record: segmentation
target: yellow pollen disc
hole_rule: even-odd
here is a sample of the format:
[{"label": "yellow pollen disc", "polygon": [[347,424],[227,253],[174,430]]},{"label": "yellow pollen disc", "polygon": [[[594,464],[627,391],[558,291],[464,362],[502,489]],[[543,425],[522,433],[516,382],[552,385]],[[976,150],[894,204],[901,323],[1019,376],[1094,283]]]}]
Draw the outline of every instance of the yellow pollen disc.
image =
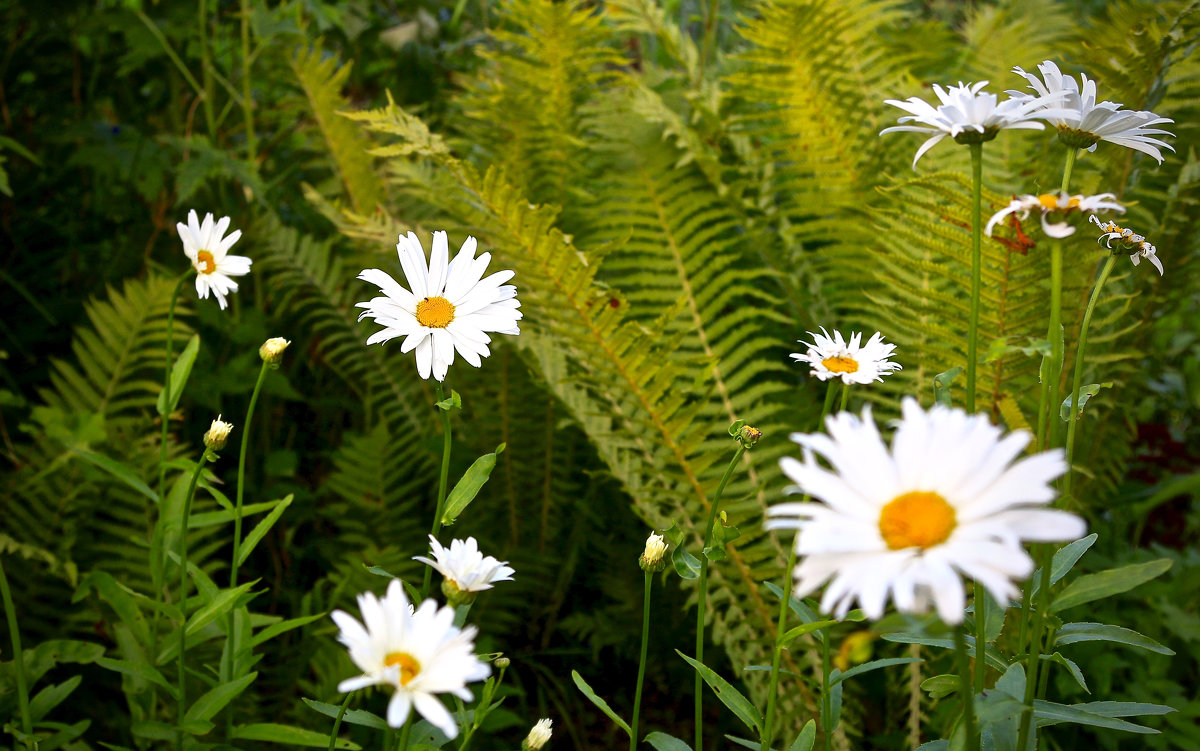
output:
[{"label": "yellow pollen disc", "polygon": [[197,254],[195,264],[199,273],[210,274],[216,271],[217,267],[213,254],[206,250],[200,250]]},{"label": "yellow pollen disc", "polygon": [[400,681],[402,685],[406,685],[414,679],[420,671],[420,663],[409,654],[402,652],[394,652],[385,656],[385,665],[389,667],[399,665],[400,667]]},{"label": "yellow pollen disc", "polygon": [[1079,198],[1074,197],[1069,199],[1068,204],[1068,208],[1078,208],[1081,202]]},{"label": "yellow pollen disc", "polygon": [[455,306],[443,297],[427,297],[417,303],[416,317],[418,322],[424,326],[434,328],[446,328],[455,318]]},{"label": "yellow pollen disc", "polygon": [[1046,211],[1058,209],[1058,197],[1053,194],[1043,194],[1038,196],[1038,200]]},{"label": "yellow pollen disc", "polygon": [[925,491],[915,491],[898,496],[883,507],[879,521],[879,528],[882,536],[890,549],[899,550],[914,547],[927,548],[946,542],[956,525],[955,509],[939,494]]},{"label": "yellow pollen disc", "polygon": [[858,363],[853,359],[849,357],[830,357],[822,361],[822,365],[831,372],[840,373],[855,373],[859,368]]}]

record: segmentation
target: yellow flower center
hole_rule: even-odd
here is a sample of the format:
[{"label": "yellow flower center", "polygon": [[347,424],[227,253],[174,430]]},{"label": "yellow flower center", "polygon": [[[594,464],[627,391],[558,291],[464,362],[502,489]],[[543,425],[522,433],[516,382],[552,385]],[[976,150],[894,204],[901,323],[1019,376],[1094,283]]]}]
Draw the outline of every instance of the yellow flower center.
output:
[{"label": "yellow flower center", "polygon": [[416,316],[417,320],[421,325],[432,328],[446,328],[455,318],[455,306],[443,297],[426,297],[417,304]]},{"label": "yellow flower center", "polygon": [[400,683],[405,686],[413,680],[420,672],[420,663],[409,654],[402,652],[394,652],[386,655],[385,660],[385,665],[389,667],[399,665],[400,667]]},{"label": "yellow flower center", "polygon": [[195,265],[199,272],[205,274],[211,274],[216,271],[217,267],[213,254],[206,250],[200,250],[197,254]]},{"label": "yellow flower center", "polygon": [[855,373],[859,368],[858,363],[853,359],[849,357],[844,357],[837,356],[824,359],[821,364],[831,372],[840,373]]},{"label": "yellow flower center", "polygon": [[1038,196],[1038,200],[1041,204],[1044,210],[1049,211],[1054,210],[1058,208],[1058,196],[1051,194],[1043,194]]},{"label": "yellow flower center", "polygon": [[882,536],[890,549],[899,550],[913,547],[928,548],[946,541],[956,525],[955,509],[939,494],[925,491],[914,491],[898,496],[882,508],[879,521],[879,528]]}]

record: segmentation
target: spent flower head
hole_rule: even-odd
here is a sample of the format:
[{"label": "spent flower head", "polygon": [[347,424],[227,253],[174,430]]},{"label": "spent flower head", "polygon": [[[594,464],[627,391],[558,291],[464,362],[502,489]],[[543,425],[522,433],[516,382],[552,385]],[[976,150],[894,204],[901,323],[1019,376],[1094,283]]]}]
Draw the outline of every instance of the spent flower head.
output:
[{"label": "spent flower head", "polygon": [[[924,411],[912,397],[906,398],[890,449],[883,442],[867,407],[861,418],[846,411],[827,418],[827,434],[794,434],[790,437],[804,448],[804,461],[786,457],[780,461],[784,473],[795,483],[792,492],[803,492],[819,502],[777,504],[769,510],[768,528],[795,528],[797,597],[804,597],[827,583],[820,608],[844,616],[855,599],[870,619],[882,618],[889,597],[900,612],[921,613],[932,603],[943,621],[955,625],[964,619],[965,595],[961,574],[976,580],[1001,604],[1019,594],[1012,580],[1028,577],[1035,565],[1021,543],[1075,540],[1085,532],[1084,521],[1071,513],[1042,508],[1056,496],[1050,482],[1067,470],[1061,449],[1018,459],[1031,437],[1026,430],[1004,434],[983,416],[941,406]],[[830,468],[818,463],[813,454],[822,456]]]},{"label": "spent flower head", "polygon": [[277,369],[281,362],[283,353],[290,344],[290,341],[280,337],[275,337],[266,340],[259,350],[259,354],[262,361],[272,368]]},{"label": "spent flower head", "polygon": [[536,723],[522,743],[522,751],[540,751],[550,739],[552,734],[552,721],[548,718],[543,718]]},{"label": "spent flower head", "polygon": [[225,446],[229,435],[233,428],[232,424],[222,421],[220,415],[211,424],[209,429],[205,433],[203,437],[203,442],[206,447],[214,451],[222,450]]},{"label": "spent flower head", "polygon": [[840,331],[835,331],[831,337],[823,326],[820,334],[808,332],[813,338],[812,344],[797,340],[808,347],[806,353],[791,353],[791,357],[797,361],[809,363],[811,367],[810,374],[823,381],[838,377],[846,384],[864,384],[883,380],[883,376],[901,368],[900,364],[889,361],[896,345],[884,342],[881,332],[876,332],[865,344],[861,344],[862,333],[854,332],[847,343]]},{"label": "spent flower head", "polygon": [[445,231],[433,233],[432,249],[428,264],[420,240],[413,232],[399,238],[397,249],[408,287],[404,288],[390,275],[380,269],[365,269],[357,277],[379,287],[384,295],[356,305],[365,309],[358,319],[370,318],[385,327],[367,338],[366,344],[383,343],[395,337],[405,337],[400,349],[404,353],[415,350],[418,373],[422,378],[443,381],[456,353],[476,368],[481,365],[481,357],[490,356],[489,333],[520,334],[517,322],[522,316],[515,286],[505,284],[515,273],[506,269],[482,278],[492,257],[488,252],[475,257],[476,239],[468,236],[453,260],[448,260],[448,241]]},{"label": "spent flower head", "polygon": [[639,565],[644,571],[655,573],[662,571],[666,564],[664,556],[668,547],[663,536],[652,532],[647,539],[643,553],[639,559]]},{"label": "spent flower head", "polygon": [[197,273],[195,286],[200,299],[206,299],[211,290],[221,309],[227,308],[226,294],[237,290],[239,285],[229,277],[249,274],[252,261],[249,257],[228,255],[228,250],[240,239],[241,231],[237,230],[225,236],[231,220],[227,216],[214,223],[213,214],[207,213],[201,223],[195,210],[189,210],[187,224],[177,223],[177,231],[183,243],[185,252]]},{"label": "spent flower head", "polygon": [[512,580],[513,569],[505,562],[482,554],[474,537],[468,537],[465,541],[457,539],[452,540],[449,548],[443,547],[434,536],[429,535],[432,559],[420,556],[413,558],[432,567],[441,573],[444,578],[443,591],[454,605],[472,601],[477,593],[492,588],[495,582]]},{"label": "spent flower head", "polygon": [[1065,221],[1052,223],[1051,218],[1063,218],[1072,213],[1087,213],[1092,214],[1102,211],[1125,212],[1124,206],[1118,203],[1114,194],[1106,193],[1090,196],[1077,194],[1073,195],[1060,192],[1037,195],[1029,194],[1014,197],[1010,203],[991,217],[985,228],[985,234],[991,236],[993,228],[1006,217],[1013,214],[1018,215],[1022,220],[1026,219],[1031,211],[1040,211],[1043,232],[1050,238],[1064,238],[1074,234],[1075,228]]},{"label": "spent flower head", "polygon": [[1105,241],[1108,248],[1113,249],[1113,241],[1117,240],[1118,246],[1114,251],[1123,250],[1131,252],[1130,259],[1134,266],[1138,266],[1143,258],[1147,260],[1156,268],[1161,277],[1165,271],[1161,261],[1156,254],[1156,247],[1143,236],[1128,228],[1124,228],[1111,221],[1101,222],[1097,217],[1092,216],[1091,221],[1101,228],[1103,234],[1097,239],[1097,243]]}]

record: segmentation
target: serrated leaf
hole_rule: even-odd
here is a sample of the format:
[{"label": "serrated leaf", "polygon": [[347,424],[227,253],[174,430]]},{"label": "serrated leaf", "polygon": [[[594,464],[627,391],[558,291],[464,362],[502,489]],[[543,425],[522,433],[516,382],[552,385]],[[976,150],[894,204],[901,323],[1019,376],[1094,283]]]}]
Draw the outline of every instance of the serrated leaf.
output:
[{"label": "serrated leaf", "polygon": [[77,675],[59,684],[45,687],[30,699],[28,707],[30,716],[33,722],[39,722],[42,718],[63,701],[78,687],[82,680],[82,676]]},{"label": "serrated leaf", "polygon": [[735,688],[715,672],[703,664],[675,649],[676,653],[692,666],[710,687],[725,706],[731,710],[750,729],[761,734],[762,730],[763,717],[751,702]]}]

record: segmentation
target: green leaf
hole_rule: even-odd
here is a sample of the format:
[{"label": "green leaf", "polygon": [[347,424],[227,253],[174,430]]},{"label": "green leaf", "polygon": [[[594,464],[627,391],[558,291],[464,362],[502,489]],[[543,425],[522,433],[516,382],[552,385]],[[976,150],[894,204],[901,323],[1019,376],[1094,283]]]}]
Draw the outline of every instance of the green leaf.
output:
[{"label": "green leaf", "polygon": [[833,685],[847,679],[876,669],[917,662],[924,662],[923,658],[915,657],[906,657],[904,658],[888,658],[880,659],[861,664],[849,669],[843,673],[839,674],[830,684]]},{"label": "green leaf", "polygon": [[324,617],[327,613],[318,613],[312,615],[298,617],[275,623],[262,629],[256,633],[251,641],[238,653],[249,651],[274,638],[293,629],[306,625]]},{"label": "green leaf", "polygon": [[141,644],[150,642],[149,627],[134,597],[109,574],[98,570],[90,573],[81,581],[74,599],[78,600],[91,586],[104,602],[108,604]]},{"label": "green leaf", "polygon": [[1052,602],[1050,612],[1057,612],[1086,603],[1091,602],[1128,591],[1165,573],[1172,565],[1172,559],[1163,558],[1152,561],[1125,566],[1079,577],[1070,583]]},{"label": "green leaf", "polygon": [[215,597],[194,613],[187,623],[185,635],[192,635],[210,623],[229,612],[243,595],[260,580],[252,580],[232,589],[225,589],[219,590]]},{"label": "green leaf", "polygon": [[1058,663],[1065,667],[1072,676],[1076,682],[1085,692],[1090,694],[1090,690],[1087,686],[1085,677],[1077,664],[1059,653],[1059,651],[1049,655],[1044,654],[1040,655],[1040,659]]},{"label": "green leaf", "polygon": [[806,722],[801,731],[791,745],[789,746],[788,751],[810,751],[814,748],[816,736],[816,725],[815,720],[811,719]]},{"label": "green leaf", "polygon": [[921,690],[926,691],[934,699],[940,699],[944,697],[958,692],[960,687],[960,680],[959,676],[952,674],[942,674],[925,679],[920,685]]},{"label": "green leaf", "polygon": [[[1112,388],[1114,382],[1105,382],[1097,384],[1089,384],[1080,388],[1080,397],[1077,418],[1081,416],[1089,400],[1093,397],[1103,388]],[[1072,395],[1069,395],[1062,403],[1060,407],[1060,418],[1065,422],[1070,421],[1072,401]]]},{"label": "green leaf", "polygon": [[[1090,704],[1064,705],[1036,699],[1034,703],[1034,716],[1038,727],[1066,722],[1142,734],[1158,734],[1160,731],[1123,720],[1115,716],[1107,716],[1091,710],[1098,704],[1106,704],[1099,702]],[[1134,711],[1127,714],[1159,714],[1162,712],[1140,712]],[[1145,705],[1153,708],[1158,705]],[[1174,711],[1167,707],[1168,711]]]},{"label": "green leaf", "polygon": [[649,733],[643,741],[650,744],[658,751],[691,751],[691,746],[685,742],[673,736],[657,731]]},{"label": "green leaf", "polygon": [[193,335],[174,363],[172,369],[170,381],[171,393],[169,399],[165,388],[160,391],[156,404],[157,413],[162,416],[171,414],[177,406],[185,387],[199,350],[200,338],[198,334]]},{"label": "green leaf", "polygon": [[479,491],[489,478],[492,471],[496,464],[498,454],[503,452],[506,445],[502,443],[497,448],[495,452],[484,455],[475,460],[448,495],[442,517],[442,524],[451,526],[475,498]]},{"label": "green leaf", "polygon": [[289,494],[278,502],[277,506],[265,517],[261,519],[246,537],[239,549],[239,565],[244,564],[257,545],[291,504],[293,499],[293,494]]},{"label": "green leaf", "polygon": [[[886,641],[937,647],[948,650],[955,650],[955,645],[953,639],[949,638],[929,637],[917,634],[903,633],[882,634],[882,638]],[[1002,672],[1009,668],[1009,664],[1001,654],[993,646],[986,646],[985,651],[985,657],[987,664]],[[967,635],[967,651],[969,656],[973,657],[975,653],[974,638]]]},{"label": "green leaf", "polygon": [[951,393],[951,387],[953,383],[964,371],[963,366],[957,366],[937,375],[933,379],[933,384],[935,395],[935,403],[945,406],[952,406]]},{"label": "green leaf", "polygon": [[713,540],[711,545],[703,549],[703,554],[711,561],[721,560],[727,557],[725,546],[728,543],[736,539],[740,536],[740,532],[737,527],[731,526],[726,526],[719,521],[713,526]]},{"label": "green leaf", "polygon": [[763,718],[755,706],[735,688],[707,666],[683,654],[678,650],[674,650],[696,670],[704,681],[709,685],[720,700],[749,728],[757,733],[761,734],[762,730]]},{"label": "green leaf", "polygon": [[1065,624],[1057,631],[1055,644],[1062,645],[1091,641],[1106,641],[1141,648],[1164,655],[1175,655],[1174,651],[1146,636],[1130,629],[1112,625],[1083,622]]},{"label": "green leaf", "polygon": [[159,500],[157,493],[153,490],[130,468],[122,463],[101,454],[77,446],[73,446],[69,449],[75,454],[108,473],[129,487],[142,494],[157,504]]},{"label": "green leaf", "polygon": [[[371,712],[364,710],[355,710],[347,709],[341,717],[344,723],[384,730],[388,727],[385,720]],[[312,709],[328,717],[336,718],[341,710],[341,706],[304,698],[301,700]]]},{"label": "green leaf", "polygon": [[790,629],[782,636],[779,646],[785,647],[798,637],[836,625],[840,621],[832,620],[824,620],[805,624]]},{"label": "green leaf", "polygon": [[[1098,536],[1095,532],[1085,537],[1067,544],[1054,553],[1051,569],[1051,585],[1055,584],[1071,571],[1078,561],[1095,542]],[[1040,591],[1041,579],[1040,568],[1033,574],[1033,587],[1032,591],[1035,596]]]},{"label": "green leaf", "polygon": [[673,548],[671,554],[671,560],[676,573],[682,578],[686,580],[691,580],[699,577],[701,566],[701,561],[680,545]]},{"label": "green leaf", "polygon": [[82,680],[82,676],[76,675],[60,684],[49,686],[41,690],[29,702],[28,709],[33,722],[39,722],[42,718],[63,701],[78,687]]},{"label": "green leaf", "polygon": [[[329,734],[316,732],[292,726],[274,723],[260,723],[235,727],[231,738],[243,740],[265,741],[306,747],[327,748],[330,741]],[[357,751],[362,748],[351,741],[339,738],[336,743],[336,748]]]},{"label": "green leaf", "polygon": [[177,698],[176,690],[156,668],[144,663],[136,663],[123,660],[101,657],[96,660],[96,664],[104,668],[125,674],[130,676],[156,685],[164,689],[173,698]]},{"label": "green leaf", "polygon": [[457,391],[452,389],[449,397],[435,403],[436,407],[444,411],[449,411],[453,409],[461,410],[462,406],[462,400],[460,395]]},{"label": "green leaf", "polygon": [[577,671],[572,670],[571,675],[574,682],[578,689],[598,708],[607,716],[631,738],[632,732],[628,724],[615,713],[603,698],[598,696]]},{"label": "green leaf", "polygon": [[185,722],[194,721],[207,721],[213,717],[231,701],[242,693],[256,678],[258,673],[253,672],[235,680],[218,685],[198,698],[188,709],[185,715]]},{"label": "green leaf", "polygon": [[[208,512],[194,513],[189,516],[188,523],[189,530],[203,528],[232,522],[235,515],[233,509]],[[282,501],[278,499],[270,501],[244,505],[242,509],[242,519],[274,508]]]}]

